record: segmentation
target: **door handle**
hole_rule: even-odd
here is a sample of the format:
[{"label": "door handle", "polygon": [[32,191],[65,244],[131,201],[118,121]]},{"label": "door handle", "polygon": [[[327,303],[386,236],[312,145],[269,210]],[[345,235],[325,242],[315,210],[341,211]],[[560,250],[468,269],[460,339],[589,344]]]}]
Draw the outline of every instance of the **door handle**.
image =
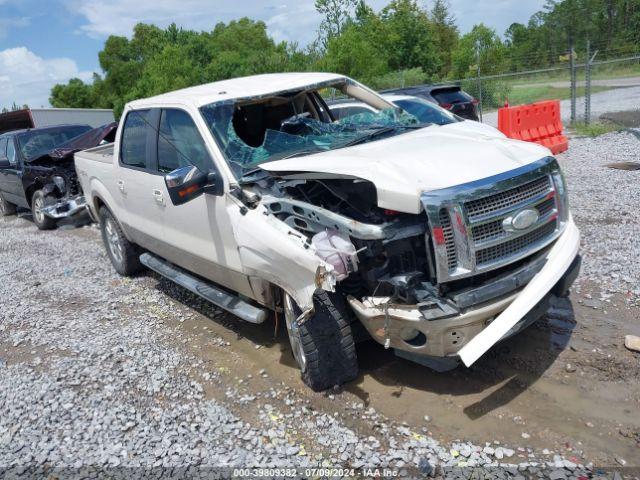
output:
[{"label": "door handle", "polygon": [[117,180],[116,184],[117,184],[118,189],[122,192],[124,192],[124,181],[122,180]]},{"label": "door handle", "polygon": [[162,192],[159,190],[155,189],[154,191],[153,189],[153,195],[155,199],[156,202],[160,204],[164,204],[164,198]]}]

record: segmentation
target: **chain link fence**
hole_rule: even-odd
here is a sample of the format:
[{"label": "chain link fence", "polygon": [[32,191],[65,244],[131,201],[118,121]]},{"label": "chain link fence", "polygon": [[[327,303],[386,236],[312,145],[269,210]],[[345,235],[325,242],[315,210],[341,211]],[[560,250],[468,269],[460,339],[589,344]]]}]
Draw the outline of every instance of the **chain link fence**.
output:
[{"label": "chain link fence", "polygon": [[[479,101],[478,107],[483,117],[488,114],[491,120],[495,116],[490,114],[506,104],[513,105],[525,104],[548,99],[559,99],[567,101],[563,105],[563,118],[570,123],[589,123],[602,113],[600,107],[596,112],[592,108],[592,95],[611,90],[616,90],[616,94],[611,96],[612,108],[621,110],[625,108],[624,90],[618,90],[627,87],[640,86],[640,52],[616,58],[607,58],[599,59],[599,50],[588,48],[581,55],[581,61],[577,61],[576,56],[567,55],[567,61],[561,65],[525,71],[509,72],[491,75],[478,75],[460,79],[455,79],[429,85],[457,85]],[[379,89],[400,88],[421,84],[422,75],[419,69],[400,72],[392,72],[372,86]],[[638,105],[628,105],[629,108],[639,108]]]}]

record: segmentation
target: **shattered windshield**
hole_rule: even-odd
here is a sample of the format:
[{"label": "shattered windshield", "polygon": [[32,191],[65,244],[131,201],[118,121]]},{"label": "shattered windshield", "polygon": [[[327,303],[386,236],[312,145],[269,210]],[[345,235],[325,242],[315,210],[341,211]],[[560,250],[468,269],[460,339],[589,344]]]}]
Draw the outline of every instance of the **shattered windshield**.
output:
[{"label": "shattered windshield", "polygon": [[202,115],[235,174],[240,178],[264,162],[336,149],[397,134],[408,129],[422,126],[417,118],[397,108],[392,108],[349,116],[333,122],[313,92],[301,92],[284,97],[273,97],[259,103],[240,105],[234,102],[209,104],[201,108]]}]

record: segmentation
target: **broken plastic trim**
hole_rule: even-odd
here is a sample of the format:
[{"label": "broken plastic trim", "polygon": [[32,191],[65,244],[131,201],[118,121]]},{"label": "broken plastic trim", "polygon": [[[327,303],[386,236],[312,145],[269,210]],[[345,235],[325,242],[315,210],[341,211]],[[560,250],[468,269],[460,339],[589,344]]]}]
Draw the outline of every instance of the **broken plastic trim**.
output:
[{"label": "broken plastic trim", "polygon": [[504,336],[543,298],[568,270],[578,253],[580,240],[580,233],[571,219],[565,231],[552,248],[547,257],[547,262],[543,268],[519,294],[515,300],[487,327],[466,344],[459,352],[459,356],[467,367],[471,365]]}]

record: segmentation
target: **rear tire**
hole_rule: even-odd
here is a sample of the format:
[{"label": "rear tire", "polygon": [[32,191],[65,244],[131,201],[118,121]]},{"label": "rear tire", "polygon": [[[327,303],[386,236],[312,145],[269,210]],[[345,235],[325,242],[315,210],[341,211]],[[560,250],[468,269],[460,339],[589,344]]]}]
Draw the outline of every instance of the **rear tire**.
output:
[{"label": "rear tire", "polygon": [[339,294],[319,290],[314,296],[314,313],[299,325],[295,321],[301,313],[300,309],[295,303],[292,298],[285,294],[285,319],[294,356],[300,369],[303,381],[314,391],[320,391],[349,382],[357,377],[358,373],[357,357],[349,320],[350,312]]},{"label": "rear tire", "polygon": [[128,241],[119,224],[113,215],[106,207],[102,207],[99,212],[101,233],[102,237],[107,253],[114,268],[120,275],[127,276],[131,276],[141,271],[143,267],[139,259],[141,252],[140,248],[136,245]]},{"label": "rear tire", "polygon": [[2,194],[0,192],[0,217],[5,217],[13,215],[16,213],[16,205],[13,204],[7,201],[6,200]]},{"label": "rear tire", "polygon": [[56,220],[46,215],[42,210],[45,207],[55,203],[55,198],[45,195],[42,190],[37,190],[33,193],[31,206],[33,221],[39,230],[50,230],[56,227]]}]

